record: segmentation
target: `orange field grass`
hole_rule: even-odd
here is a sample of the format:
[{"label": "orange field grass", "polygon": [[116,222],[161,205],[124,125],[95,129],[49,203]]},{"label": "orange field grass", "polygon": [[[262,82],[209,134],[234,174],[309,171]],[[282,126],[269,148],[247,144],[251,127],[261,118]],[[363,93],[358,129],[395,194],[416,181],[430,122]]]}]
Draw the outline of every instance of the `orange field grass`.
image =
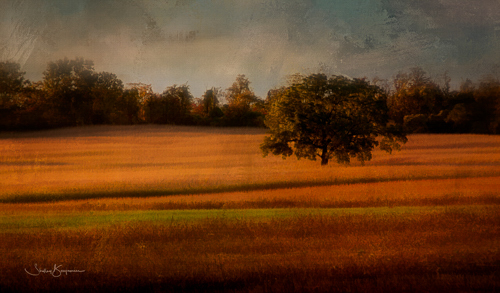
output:
[{"label": "orange field grass", "polygon": [[[324,168],[318,162],[262,156],[259,149],[266,130],[247,128],[210,128],[149,126],[99,126],[19,133],[0,133],[0,255],[0,292],[108,292],[112,291],[207,292],[492,292],[500,290],[500,137],[481,135],[411,135],[402,150],[391,155],[376,150],[372,160],[363,166],[355,161],[349,166],[332,163]],[[85,270],[54,277],[49,272],[55,265],[67,270]],[[47,270],[35,277],[36,268]]]},{"label": "orange field grass", "polygon": [[[236,129],[159,126],[127,126],[121,127],[104,126],[76,129],[67,129],[28,133],[0,135],[0,173],[2,177],[2,187],[0,191],[0,202],[32,202],[114,197],[142,197],[181,194],[201,194],[234,191],[250,191],[271,190],[295,187],[310,187],[409,180],[434,180],[500,176],[500,137],[475,135],[413,135],[401,151],[391,155],[378,151],[374,151],[374,159],[362,167],[356,161],[349,167],[332,163],[326,167],[320,167],[318,162],[290,158],[286,160],[273,156],[263,158],[259,148],[266,131],[259,129]],[[455,190],[460,189],[459,182]]]},{"label": "orange field grass", "polygon": [[[303,215],[257,221],[246,219],[209,218],[193,221],[162,220],[143,222],[121,222],[102,228],[80,228],[65,230],[50,228],[32,233],[3,233],[0,251],[3,255],[1,290],[8,291],[63,291],[70,290],[74,292],[108,291],[225,292],[347,292],[352,291],[375,292],[492,292],[499,288],[500,248],[499,214],[497,208],[470,209],[464,206],[439,212],[416,212],[405,214],[375,214]],[[25,272],[36,274],[38,269],[53,269],[54,265],[64,269],[86,271],[81,273],[64,274],[56,278],[46,272],[33,277]]]},{"label": "orange field grass", "polygon": [[401,181],[334,185],[326,186],[316,186],[296,188],[282,188],[261,190],[185,195],[173,195],[167,196],[88,199],[42,203],[10,203],[0,204],[0,208],[5,215],[21,212],[28,213],[74,212],[95,211],[160,210],[199,209],[231,209],[264,208],[326,208],[416,206],[475,204],[500,204],[500,177],[481,177],[450,179],[405,180]]}]

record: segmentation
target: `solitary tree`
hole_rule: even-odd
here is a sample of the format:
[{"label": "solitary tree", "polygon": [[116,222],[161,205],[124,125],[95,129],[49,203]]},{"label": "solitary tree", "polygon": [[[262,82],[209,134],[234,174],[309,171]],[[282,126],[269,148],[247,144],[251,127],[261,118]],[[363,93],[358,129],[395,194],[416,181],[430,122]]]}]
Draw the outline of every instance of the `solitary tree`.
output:
[{"label": "solitary tree", "polygon": [[[341,76],[333,76],[329,78],[324,74],[312,74],[308,76],[295,75],[289,85],[270,92],[267,101],[268,113],[265,122],[269,129],[270,135],[266,136],[261,146],[264,156],[270,154],[281,155],[285,158],[295,154],[298,159],[303,158],[314,160],[319,157],[322,165],[327,165],[330,158],[335,157],[338,163],[349,163],[351,158],[355,157],[363,163],[372,157],[371,153],[374,147],[378,146],[389,153],[394,149],[400,149],[400,143],[406,143],[407,137],[395,126],[388,126],[388,111],[385,93],[378,87],[370,84],[363,79],[351,79]],[[382,140],[377,140],[377,136],[382,136]]]}]

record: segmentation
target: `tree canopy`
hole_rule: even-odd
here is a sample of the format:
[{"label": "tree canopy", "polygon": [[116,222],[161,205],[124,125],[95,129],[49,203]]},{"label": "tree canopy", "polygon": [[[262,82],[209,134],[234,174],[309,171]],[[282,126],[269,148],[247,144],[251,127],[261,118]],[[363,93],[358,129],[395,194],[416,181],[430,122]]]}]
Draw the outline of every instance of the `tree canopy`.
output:
[{"label": "tree canopy", "polygon": [[225,124],[228,126],[247,126],[260,125],[259,121],[262,116],[260,105],[263,101],[258,98],[250,87],[250,80],[244,75],[238,75],[235,82],[230,87],[226,89],[226,99],[228,103],[225,112]]},{"label": "tree canopy", "polygon": [[[406,136],[395,126],[388,126],[389,120],[386,95],[379,87],[369,84],[365,79],[352,79],[342,76],[334,76],[328,77],[324,74],[312,74],[308,76],[297,75],[292,78],[288,86],[271,91],[266,102],[268,113],[264,122],[269,129],[270,136],[266,136],[261,146],[264,156],[269,154],[282,155],[284,159],[294,154],[298,159],[303,158],[314,160],[321,157],[321,164],[326,166],[331,158],[335,158],[340,163],[349,163],[351,158],[355,157],[362,163],[372,158],[371,153],[374,147],[379,146],[383,150],[390,152],[394,149],[399,149],[401,144],[407,141]],[[382,136],[381,141],[376,138]]]},{"label": "tree canopy", "polygon": [[221,89],[216,87],[211,88],[206,90],[201,97],[197,99],[192,112],[195,118],[199,124],[211,125],[215,125],[218,120],[225,115],[220,108],[220,102],[222,97],[224,93]]},{"label": "tree canopy", "polygon": [[163,116],[165,120],[164,123],[171,124],[187,124],[192,106],[193,97],[189,90],[189,86],[186,84],[180,86],[174,85],[169,87],[163,92],[161,96],[161,100],[164,106],[164,111]]},{"label": "tree canopy", "polygon": [[235,82],[230,87],[226,89],[226,99],[230,105],[236,105],[245,107],[249,108],[251,104],[258,102],[258,99],[250,87],[250,82],[245,75],[238,75]]},{"label": "tree canopy", "polygon": [[416,67],[411,69],[409,74],[404,72],[399,72],[394,79],[394,90],[389,101],[390,114],[393,119],[402,124],[405,116],[420,114],[429,115],[433,113],[438,113],[443,108],[447,93],[449,90],[449,79],[445,80],[445,86],[441,87],[427,76],[425,71],[421,67]]},{"label": "tree canopy", "polygon": [[23,89],[24,81],[24,73],[20,69],[20,65],[16,63],[12,62],[0,62],[0,109],[6,107],[12,106],[15,102],[14,96],[18,95]]},{"label": "tree canopy", "polygon": [[[291,77],[287,87],[271,89],[266,102],[254,93],[249,79],[243,74],[238,75],[233,83],[224,90],[218,87],[209,88],[199,97],[193,97],[187,84],[169,86],[161,93],[154,93],[152,85],[139,82],[124,84],[113,72],[95,72],[93,61],[80,58],[71,59],[65,58],[48,63],[41,82],[27,80],[20,64],[9,61],[0,61],[0,131],[38,129],[69,126],[105,124],[135,124],[146,123],[250,127],[265,127],[264,119],[267,115],[268,125],[273,125],[273,117],[267,114],[278,115],[278,110],[269,107],[277,99],[286,100],[290,108],[299,105],[301,118],[310,118],[317,109],[309,104],[293,102],[290,97],[294,95],[303,97],[319,107],[323,107],[321,98],[332,99],[350,109],[348,115],[360,115],[359,119],[366,119],[376,114],[373,109],[385,113],[385,109],[392,124],[401,125],[406,133],[428,132],[433,133],[483,133],[500,134],[500,75],[495,71],[474,82],[466,78],[457,90],[450,90],[450,78],[445,74],[432,78],[420,67],[411,68],[409,73],[400,72],[390,80],[376,78],[369,84],[361,79],[353,80],[335,76],[328,78],[317,74],[308,76],[298,75]],[[377,107],[372,109],[363,105],[369,102],[359,97],[371,94],[376,95]],[[363,154],[352,148],[356,145],[353,141],[353,146],[345,149],[343,154]],[[301,157],[301,152],[309,153],[301,144],[297,144],[301,148],[292,150]],[[343,162],[350,160],[340,159],[342,152],[338,150],[332,155]],[[340,127],[349,122],[339,118],[335,127]],[[321,131],[323,121],[316,121],[316,130]],[[343,92],[348,96],[348,100],[341,99]]]}]

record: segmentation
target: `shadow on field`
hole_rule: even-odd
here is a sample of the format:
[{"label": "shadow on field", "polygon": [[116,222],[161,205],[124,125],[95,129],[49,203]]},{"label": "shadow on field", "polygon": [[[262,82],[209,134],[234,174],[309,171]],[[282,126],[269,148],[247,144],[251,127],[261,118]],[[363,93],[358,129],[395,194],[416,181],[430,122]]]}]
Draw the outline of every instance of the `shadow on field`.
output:
[{"label": "shadow on field", "polygon": [[[443,179],[450,179],[448,174],[434,176],[424,175],[419,176],[405,175],[389,178],[357,178],[324,180],[291,181],[260,183],[250,183],[230,185],[180,188],[147,190],[141,189],[118,190],[98,192],[82,191],[72,191],[57,193],[37,193],[15,194],[8,195],[0,199],[0,203],[35,203],[90,199],[109,198],[122,198],[133,197],[140,198],[161,196],[182,195],[209,194],[220,193],[241,192],[284,189],[342,185],[404,181]],[[481,177],[472,175],[468,172],[453,174],[453,179]],[[486,176],[495,176],[500,175],[494,172]]]},{"label": "shadow on field", "polygon": [[439,143],[428,145],[404,145],[401,150],[419,150],[440,149],[457,149],[480,148],[497,148],[499,145],[497,141],[486,142],[474,141],[470,141],[466,142],[457,142]]},{"label": "shadow on field", "polygon": [[28,166],[62,166],[69,165],[68,163],[56,162],[49,162],[31,161],[26,161],[22,162],[0,162],[0,166],[17,166],[21,167]]},{"label": "shadow on field", "polygon": [[391,158],[389,159],[381,160],[377,161],[369,162],[364,165],[369,166],[383,166],[387,167],[396,166],[454,166],[458,167],[469,166],[490,166],[494,167],[496,166],[500,166],[500,162],[460,162],[434,161],[425,161],[419,162],[412,159]]}]

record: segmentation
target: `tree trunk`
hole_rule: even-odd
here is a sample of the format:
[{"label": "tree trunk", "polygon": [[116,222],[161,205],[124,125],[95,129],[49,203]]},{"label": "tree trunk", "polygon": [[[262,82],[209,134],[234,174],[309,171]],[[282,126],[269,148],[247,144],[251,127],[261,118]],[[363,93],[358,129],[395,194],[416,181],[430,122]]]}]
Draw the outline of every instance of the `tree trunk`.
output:
[{"label": "tree trunk", "polygon": [[324,147],[322,151],[321,160],[322,158],[321,165],[323,166],[327,165],[329,160],[328,158],[327,151],[327,147]]}]

